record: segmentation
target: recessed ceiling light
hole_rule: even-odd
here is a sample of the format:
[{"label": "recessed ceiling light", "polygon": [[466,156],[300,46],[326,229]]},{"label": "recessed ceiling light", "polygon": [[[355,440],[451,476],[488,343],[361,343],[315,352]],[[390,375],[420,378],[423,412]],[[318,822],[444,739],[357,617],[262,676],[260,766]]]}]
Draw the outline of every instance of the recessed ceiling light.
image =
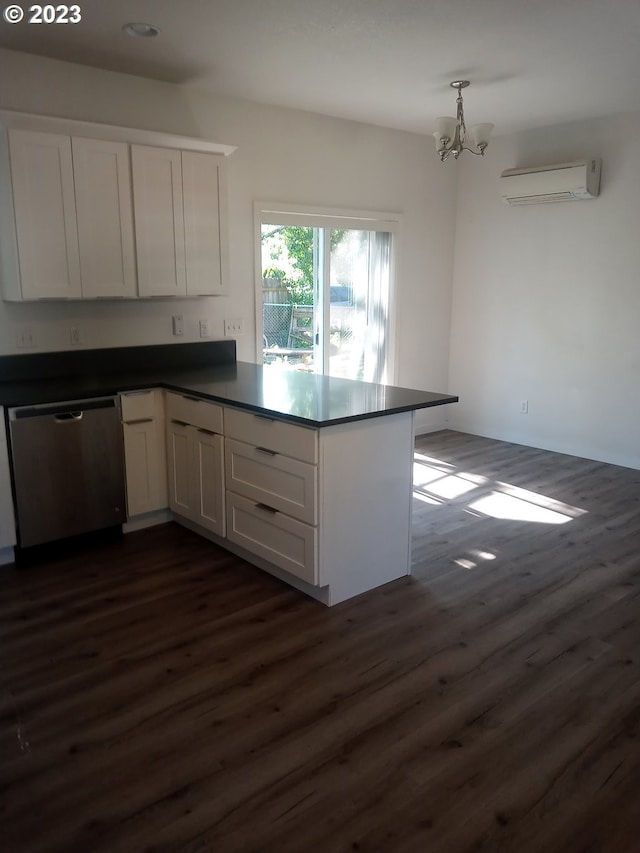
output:
[{"label": "recessed ceiling light", "polygon": [[160,29],[154,25],[142,22],[130,22],[123,26],[123,31],[128,35],[135,38],[152,38],[156,36],[160,33]]}]

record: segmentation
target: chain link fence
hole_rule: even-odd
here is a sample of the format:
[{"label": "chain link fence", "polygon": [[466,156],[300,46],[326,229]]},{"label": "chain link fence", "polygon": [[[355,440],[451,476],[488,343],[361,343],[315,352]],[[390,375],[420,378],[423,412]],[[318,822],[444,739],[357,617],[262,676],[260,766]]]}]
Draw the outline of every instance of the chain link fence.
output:
[{"label": "chain link fence", "polygon": [[263,305],[263,324],[264,346],[268,348],[276,346],[284,348],[289,347],[289,338],[293,306],[291,303],[270,303],[265,302]]}]

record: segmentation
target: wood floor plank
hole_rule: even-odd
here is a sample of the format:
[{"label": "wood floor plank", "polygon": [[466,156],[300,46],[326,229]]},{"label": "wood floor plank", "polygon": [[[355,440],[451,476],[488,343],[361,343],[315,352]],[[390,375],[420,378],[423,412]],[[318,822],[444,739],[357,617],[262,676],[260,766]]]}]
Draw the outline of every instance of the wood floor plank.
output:
[{"label": "wood floor plank", "polygon": [[329,610],[174,523],[127,535],[122,540],[29,567],[0,570],[0,837],[3,853],[205,853],[382,853],[638,853],[640,846],[640,471],[443,430],[417,439],[412,575]]}]

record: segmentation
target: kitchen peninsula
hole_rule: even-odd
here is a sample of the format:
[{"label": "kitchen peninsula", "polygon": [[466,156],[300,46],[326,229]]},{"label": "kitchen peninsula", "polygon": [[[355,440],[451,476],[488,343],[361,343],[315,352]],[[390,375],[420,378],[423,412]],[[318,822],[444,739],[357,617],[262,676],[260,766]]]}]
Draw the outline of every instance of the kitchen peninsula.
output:
[{"label": "kitchen peninsula", "polygon": [[[410,555],[414,410],[458,401],[456,396],[309,374],[235,361],[235,341],[218,342],[7,356],[0,358],[0,404],[5,409],[118,395],[122,410],[129,524],[138,517],[133,495],[141,482],[162,481],[156,510],[169,508],[174,519],[329,606],[410,573]],[[150,435],[162,444],[160,454],[150,455]],[[142,513],[149,524],[155,519],[153,513]],[[137,428],[128,444],[128,428]]]}]

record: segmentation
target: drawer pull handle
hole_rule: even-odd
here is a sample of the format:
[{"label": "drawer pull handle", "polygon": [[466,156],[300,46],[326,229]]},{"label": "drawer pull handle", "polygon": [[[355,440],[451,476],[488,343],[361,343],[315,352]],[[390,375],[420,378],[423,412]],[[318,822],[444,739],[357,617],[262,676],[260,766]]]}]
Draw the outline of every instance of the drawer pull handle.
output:
[{"label": "drawer pull handle", "polygon": [[144,418],[142,419],[138,419],[128,420],[124,421],[125,424],[130,425],[149,423],[153,423],[153,418]]},{"label": "drawer pull handle", "polygon": [[254,415],[254,417],[260,420],[271,422],[275,422],[275,419],[267,416],[261,415]]},{"label": "drawer pull handle", "polygon": [[260,503],[255,504],[256,509],[269,514],[273,515],[277,514],[277,510],[267,505]]},{"label": "drawer pull handle", "polygon": [[203,428],[198,428],[197,431],[204,434],[209,435],[216,435],[216,432],[214,431]]},{"label": "drawer pull handle", "polygon": [[147,395],[152,393],[152,389],[143,389],[141,390],[137,390],[125,392],[122,393],[122,396],[126,396],[129,397]]},{"label": "drawer pull handle", "polygon": [[182,395],[183,399],[194,402],[202,402],[202,400],[201,399],[194,396],[186,395]]},{"label": "drawer pull handle", "polygon": [[278,455],[278,453],[277,452],[267,448],[258,446],[255,449],[257,452],[268,455],[274,457]]},{"label": "drawer pull handle", "polygon": [[171,418],[170,422],[177,425],[185,427],[189,426],[189,424],[183,421]]}]

